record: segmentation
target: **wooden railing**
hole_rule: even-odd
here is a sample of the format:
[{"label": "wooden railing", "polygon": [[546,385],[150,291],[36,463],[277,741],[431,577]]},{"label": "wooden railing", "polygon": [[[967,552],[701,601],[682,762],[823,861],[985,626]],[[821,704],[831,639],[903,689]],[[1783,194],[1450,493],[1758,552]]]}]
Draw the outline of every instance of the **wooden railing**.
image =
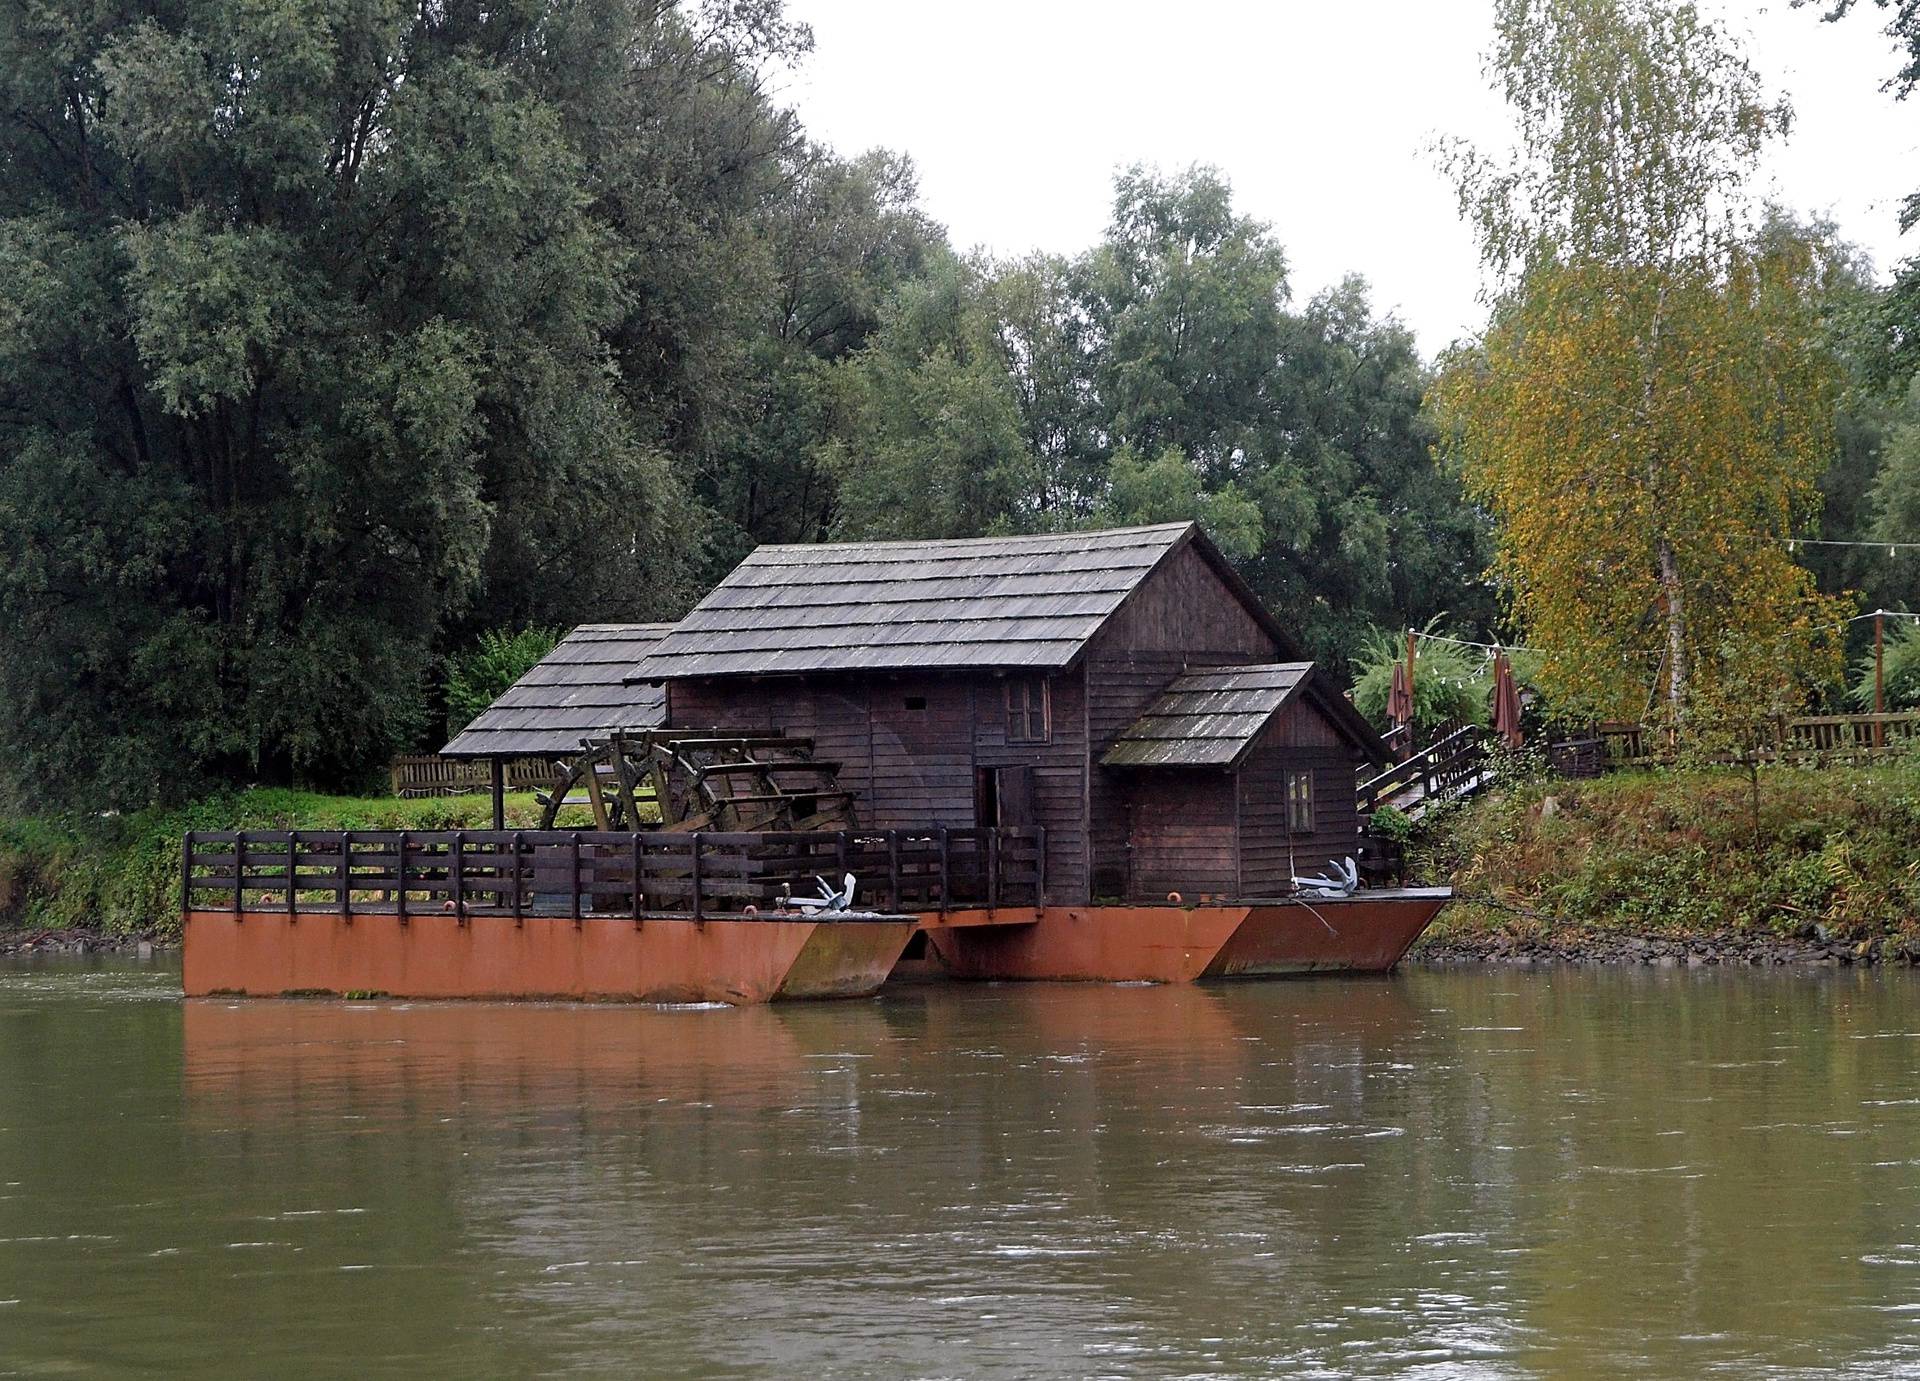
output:
[{"label": "wooden railing", "polygon": [[479,915],[570,918],[671,916],[792,919],[781,907],[787,895],[813,896],[822,877],[836,887],[847,872],[856,876],[855,912],[941,911],[960,907],[1035,906],[1045,894],[1045,829],[941,829],[923,830],[757,833],[513,831],[330,831],[192,832],[184,841],[180,902],[185,912],[383,914],[449,912],[462,918]]},{"label": "wooden railing", "polygon": [[[1871,761],[1920,737],[1920,711],[1891,713],[1779,717],[1759,722],[1746,733],[1759,760],[1809,766]],[[1642,767],[1671,763],[1679,756],[1675,741],[1661,729],[1629,723],[1601,723],[1592,732],[1604,746],[1605,765],[1610,768]]]},{"label": "wooden railing", "polygon": [[[491,763],[483,759],[470,760],[423,754],[398,756],[390,763],[390,785],[393,796],[411,798],[467,794],[488,790],[491,780]],[[503,762],[505,789],[519,793],[552,786],[556,773],[554,764],[546,759],[531,757],[510,758]]]},{"label": "wooden railing", "polygon": [[1427,802],[1456,796],[1480,779],[1485,756],[1486,732],[1475,725],[1463,725],[1445,734],[1428,747],[1359,784],[1359,810],[1366,815],[1401,797],[1416,802]]}]

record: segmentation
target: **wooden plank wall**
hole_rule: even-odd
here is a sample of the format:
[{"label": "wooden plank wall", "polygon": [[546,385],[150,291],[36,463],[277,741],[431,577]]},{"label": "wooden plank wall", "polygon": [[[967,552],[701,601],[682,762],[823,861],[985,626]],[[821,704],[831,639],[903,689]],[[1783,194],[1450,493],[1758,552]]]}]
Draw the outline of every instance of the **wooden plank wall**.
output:
[{"label": "wooden plank wall", "polygon": [[[1357,855],[1360,825],[1355,786],[1357,757],[1323,714],[1307,702],[1291,706],[1266,732],[1241,767],[1238,784],[1239,811],[1240,885],[1242,896],[1272,896],[1288,890],[1292,875],[1327,875],[1334,860]],[[1290,836],[1287,825],[1283,773],[1302,768],[1312,771],[1316,827],[1311,835]]]},{"label": "wooden plank wall", "polygon": [[[1094,640],[1085,661],[1090,757],[1093,764],[1117,738],[1187,666],[1252,664],[1277,660],[1278,648],[1203,559],[1189,548],[1177,553],[1138,590]],[[1128,775],[1094,766],[1089,784],[1090,884],[1094,897],[1120,897],[1128,891]]]},{"label": "wooden plank wall", "polygon": [[674,727],[713,727],[811,736],[817,758],[840,763],[839,784],[856,793],[861,828],[908,829],[935,826],[974,826],[976,768],[1030,763],[1035,769],[1035,824],[1046,827],[1048,899],[1066,903],[1086,900],[1085,756],[1085,700],[1078,675],[1055,679],[1051,688],[1054,733],[1051,744],[1007,744],[1002,680],[982,675],[734,679],[674,682],[669,702]]},{"label": "wooden plank wall", "polygon": [[1176,891],[1189,903],[1204,893],[1234,896],[1239,893],[1233,777],[1222,770],[1161,770],[1134,774],[1125,798],[1131,818],[1131,876],[1123,889],[1135,899],[1155,902]]},{"label": "wooden plank wall", "polygon": [[1088,839],[1086,815],[1088,747],[1085,687],[1081,674],[1075,672],[1050,679],[1052,741],[1045,744],[1011,744],[1007,742],[1004,683],[998,678],[984,678],[973,682],[976,703],[972,747],[974,766],[985,768],[1030,764],[1034,770],[1034,823],[1046,827],[1048,900],[1069,904],[1088,900]]}]

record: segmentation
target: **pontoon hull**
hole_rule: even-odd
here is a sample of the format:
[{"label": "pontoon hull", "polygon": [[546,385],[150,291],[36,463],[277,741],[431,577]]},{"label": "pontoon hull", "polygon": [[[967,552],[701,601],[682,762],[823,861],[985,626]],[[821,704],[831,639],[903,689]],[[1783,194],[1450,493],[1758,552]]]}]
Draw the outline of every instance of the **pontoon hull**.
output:
[{"label": "pontoon hull", "polygon": [[581,921],[474,916],[463,923],[450,914],[357,914],[350,920],[329,914],[192,911],[185,921],[183,984],[187,996],[226,994],[257,996],[370,994],[411,998],[546,998],[656,1002],[718,1001],[734,1004],[871,995],[880,987],[917,927],[913,918],[829,921],[795,920],[588,919]]},{"label": "pontoon hull", "polygon": [[1382,973],[1393,968],[1452,896],[1448,888],[1363,892],[1350,898],[1196,905],[1044,907],[995,922],[981,912],[926,919],[930,947],[948,974],[963,979],[1011,980],[1187,982],[1215,978],[1276,976],[1325,972]]}]

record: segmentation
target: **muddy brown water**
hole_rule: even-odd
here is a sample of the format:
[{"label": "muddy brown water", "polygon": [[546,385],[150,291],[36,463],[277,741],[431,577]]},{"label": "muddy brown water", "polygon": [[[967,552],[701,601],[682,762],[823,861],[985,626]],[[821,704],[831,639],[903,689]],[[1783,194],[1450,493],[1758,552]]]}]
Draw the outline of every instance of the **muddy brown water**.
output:
[{"label": "muddy brown water", "polygon": [[0,966],[0,1374],[896,1376],[1912,1376],[1920,1373],[1920,977],[1913,973],[1414,969],[1389,980],[1250,983],[1206,988],[1021,986],[909,989],[872,1001],[736,1010],[180,1001],[174,973],[121,960]]}]

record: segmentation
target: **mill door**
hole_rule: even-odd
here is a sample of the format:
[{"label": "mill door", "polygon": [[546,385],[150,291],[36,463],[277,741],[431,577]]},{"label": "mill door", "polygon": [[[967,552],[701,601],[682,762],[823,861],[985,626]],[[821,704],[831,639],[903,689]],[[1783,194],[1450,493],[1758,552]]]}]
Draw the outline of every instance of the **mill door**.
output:
[{"label": "mill door", "polygon": [[1034,771],[1028,764],[977,769],[976,778],[976,823],[983,827],[1026,828],[1034,825]]}]

